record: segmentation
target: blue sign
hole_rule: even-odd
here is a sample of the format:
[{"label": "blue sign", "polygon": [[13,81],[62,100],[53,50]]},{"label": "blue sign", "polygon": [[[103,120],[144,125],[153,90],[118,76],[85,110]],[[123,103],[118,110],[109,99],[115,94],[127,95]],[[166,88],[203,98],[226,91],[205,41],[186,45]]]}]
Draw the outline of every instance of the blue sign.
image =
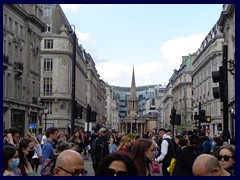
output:
[{"label": "blue sign", "polygon": [[38,128],[38,124],[29,124],[29,128],[32,129],[37,129]]}]

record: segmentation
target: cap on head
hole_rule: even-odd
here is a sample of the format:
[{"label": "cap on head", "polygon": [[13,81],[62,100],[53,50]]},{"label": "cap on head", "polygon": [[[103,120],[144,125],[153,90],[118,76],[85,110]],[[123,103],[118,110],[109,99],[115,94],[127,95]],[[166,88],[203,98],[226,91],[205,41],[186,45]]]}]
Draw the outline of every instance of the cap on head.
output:
[{"label": "cap on head", "polygon": [[101,128],[100,128],[98,132],[100,133],[108,131],[107,130],[107,129],[103,127]]}]

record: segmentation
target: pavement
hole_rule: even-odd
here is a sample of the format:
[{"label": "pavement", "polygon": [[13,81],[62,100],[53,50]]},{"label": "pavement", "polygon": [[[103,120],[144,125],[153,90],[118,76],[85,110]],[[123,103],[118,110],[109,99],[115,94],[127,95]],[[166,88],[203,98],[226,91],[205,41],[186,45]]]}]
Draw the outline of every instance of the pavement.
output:
[{"label": "pavement", "polygon": [[92,165],[92,161],[90,157],[88,160],[84,160],[84,166],[86,171],[87,169],[88,173],[86,176],[95,176],[95,175]]}]

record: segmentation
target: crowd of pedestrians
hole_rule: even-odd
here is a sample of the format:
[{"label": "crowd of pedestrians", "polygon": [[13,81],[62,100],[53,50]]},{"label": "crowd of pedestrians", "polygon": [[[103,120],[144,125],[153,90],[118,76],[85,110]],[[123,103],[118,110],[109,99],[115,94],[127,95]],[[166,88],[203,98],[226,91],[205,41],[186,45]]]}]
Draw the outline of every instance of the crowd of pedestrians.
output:
[{"label": "crowd of pedestrians", "polygon": [[55,127],[50,127],[46,131],[39,140],[33,133],[29,132],[26,137],[20,137],[20,133],[17,129],[11,128],[4,132],[3,143],[3,148],[4,176],[37,176],[39,166],[41,165],[40,176],[85,176],[88,172],[84,165],[84,159],[91,159],[95,176],[190,176],[235,176],[235,145],[223,143],[222,138],[218,136],[211,138],[204,133],[195,134],[190,131],[174,136],[171,130],[161,128],[156,135],[153,131],[149,131],[141,137],[139,135],[123,132],[118,133],[111,131],[104,127],[96,128],[94,132],[89,136],[82,130],[76,129],[72,136],[68,137],[66,133]]}]

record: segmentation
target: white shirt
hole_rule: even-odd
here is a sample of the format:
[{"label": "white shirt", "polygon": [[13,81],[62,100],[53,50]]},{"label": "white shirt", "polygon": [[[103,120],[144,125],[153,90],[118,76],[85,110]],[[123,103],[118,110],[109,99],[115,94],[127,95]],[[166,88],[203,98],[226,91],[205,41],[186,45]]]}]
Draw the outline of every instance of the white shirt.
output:
[{"label": "white shirt", "polygon": [[171,137],[169,135],[165,134],[164,133],[163,138],[161,145],[161,153],[159,157],[154,160],[159,162],[162,161],[163,161],[163,160],[167,154],[168,152],[168,148],[169,144],[167,140],[164,139],[167,138],[171,139]]},{"label": "white shirt", "polygon": [[40,144],[36,144],[38,145],[34,146],[34,150],[35,150],[34,154],[32,158],[39,158],[37,157],[42,156],[42,152],[41,145]]},{"label": "white shirt", "polygon": [[43,135],[41,141],[42,146],[46,141],[47,139],[46,135]]}]

